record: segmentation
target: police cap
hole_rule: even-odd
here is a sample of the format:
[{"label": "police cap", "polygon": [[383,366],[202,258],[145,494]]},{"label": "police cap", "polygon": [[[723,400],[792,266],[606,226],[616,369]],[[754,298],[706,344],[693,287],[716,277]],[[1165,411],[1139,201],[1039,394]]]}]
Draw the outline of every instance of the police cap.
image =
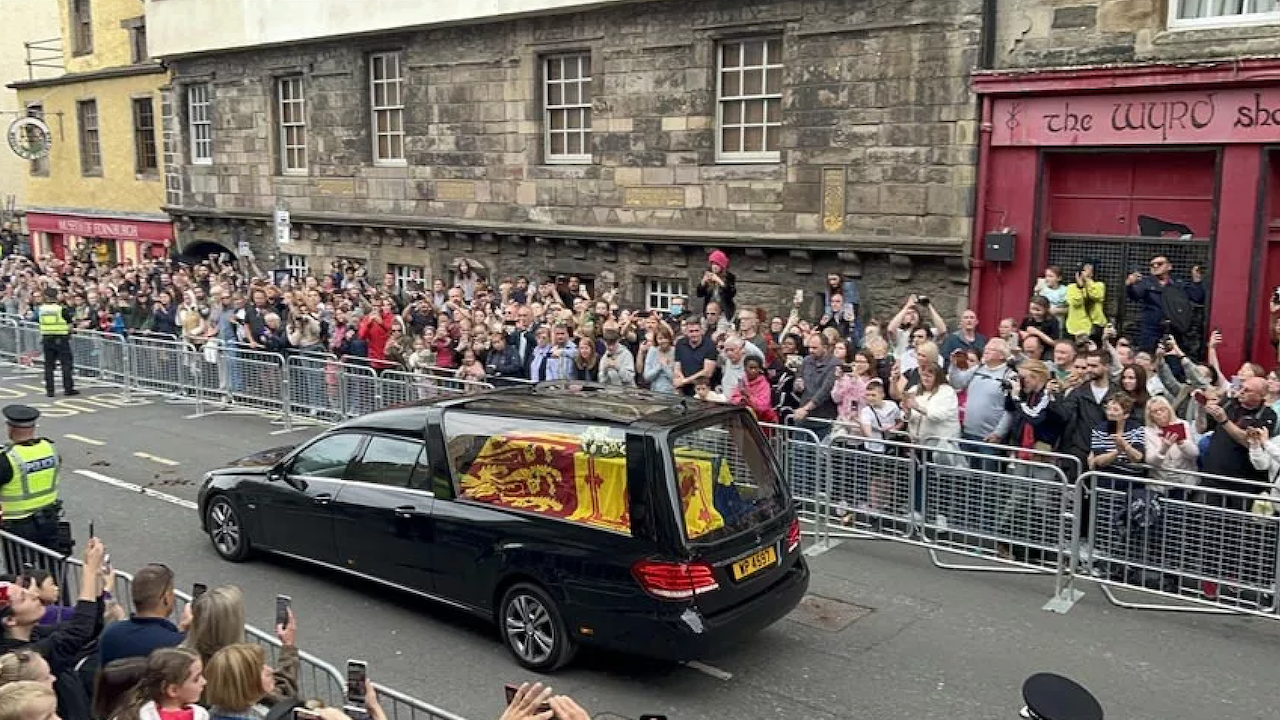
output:
[{"label": "police cap", "polygon": [[4,407],[2,411],[7,425],[19,428],[32,428],[36,426],[36,422],[40,415],[38,410],[30,406],[18,404],[12,404]]},{"label": "police cap", "polygon": [[1052,673],[1039,673],[1027,679],[1022,688],[1023,696],[1026,706],[1023,716],[1035,720],[1104,720],[1103,710],[1095,697],[1084,688],[1070,679]]}]

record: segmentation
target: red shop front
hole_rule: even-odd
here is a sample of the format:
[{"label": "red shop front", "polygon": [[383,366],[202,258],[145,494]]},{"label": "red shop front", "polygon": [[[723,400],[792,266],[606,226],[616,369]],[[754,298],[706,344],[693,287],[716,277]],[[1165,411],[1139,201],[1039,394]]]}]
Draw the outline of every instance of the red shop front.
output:
[{"label": "red shop front", "polygon": [[53,256],[65,260],[75,258],[91,258],[106,264],[126,262],[136,263],[142,259],[166,257],[174,238],[172,223],[167,220],[153,220],[115,217],[28,212],[26,216],[27,227],[32,237],[33,252],[41,256]]},{"label": "red shop front", "polygon": [[[1049,264],[1061,266],[1069,282],[1082,259],[1099,260],[1098,276],[1107,286],[1106,313],[1123,328],[1133,328],[1138,308],[1124,299],[1124,277],[1131,271],[1145,272],[1153,255],[1168,255],[1178,277],[1187,278],[1192,264],[1205,267],[1209,294],[1200,330],[1221,329],[1228,340],[1221,352],[1224,369],[1233,370],[1245,357],[1273,366],[1277,357],[1269,342],[1269,298],[1280,282],[1280,80],[1280,60],[1186,67],[1150,66],[1027,73],[991,73],[975,75],[974,86],[984,100],[971,302],[985,327],[994,327],[1001,317],[1023,318],[1034,284]],[[1013,260],[996,261],[985,252],[987,235],[1013,235]]]}]

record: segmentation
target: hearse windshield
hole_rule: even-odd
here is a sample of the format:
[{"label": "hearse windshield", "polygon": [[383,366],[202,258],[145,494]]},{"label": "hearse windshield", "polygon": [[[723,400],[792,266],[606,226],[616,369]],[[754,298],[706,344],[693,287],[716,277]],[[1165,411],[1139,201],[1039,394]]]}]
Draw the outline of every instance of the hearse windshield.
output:
[{"label": "hearse windshield", "polygon": [[669,438],[674,481],[680,498],[685,537],[690,544],[711,544],[753,528],[785,511],[787,504],[785,492],[771,455],[759,430],[745,412],[728,416],[714,424],[673,432]]}]

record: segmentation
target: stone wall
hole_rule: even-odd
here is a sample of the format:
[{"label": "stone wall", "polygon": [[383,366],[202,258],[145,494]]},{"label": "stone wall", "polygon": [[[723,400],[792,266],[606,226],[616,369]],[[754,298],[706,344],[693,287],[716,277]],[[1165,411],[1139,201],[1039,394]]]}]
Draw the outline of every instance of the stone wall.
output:
[{"label": "stone wall", "polygon": [[[933,295],[964,297],[964,267],[970,230],[976,156],[976,105],[966,83],[979,43],[979,0],[704,0],[700,2],[652,2],[568,15],[170,60],[176,93],[191,82],[213,82],[214,162],[211,166],[180,165],[181,197],[173,213],[259,219],[281,202],[298,222],[313,222],[319,239],[338,225],[419,227],[425,231],[492,233],[526,238],[572,235],[591,252],[619,255],[595,242],[678,245],[677,252],[696,257],[713,245],[756,254],[763,296],[771,284],[791,289],[829,268],[884,266],[877,280],[894,283],[889,267],[932,267],[933,280],[949,277],[948,287],[928,288]],[[715,155],[716,51],[719,40],[747,35],[782,36],[784,61],[780,162],[764,164],[719,164]],[[547,54],[585,50],[591,52],[593,107],[590,165],[552,165],[543,158],[540,59]],[[406,167],[373,166],[367,57],[386,50],[400,50],[406,70]],[[303,178],[278,173],[274,88],[277,76],[301,73],[306,87],[309,167]],[[516,255],[503,243],[501,260],[534,273],[557,264],[538,254]]]},{"label": "stone wall", "polygon": [[1169,0],[1000,0],[997,28],[996,67],[1010,69],[1140,62],[1223,59],[1274,55],[1280,51],[1280,28],[1275,23],[1210,29],[1169,29],[1168,17]]}]

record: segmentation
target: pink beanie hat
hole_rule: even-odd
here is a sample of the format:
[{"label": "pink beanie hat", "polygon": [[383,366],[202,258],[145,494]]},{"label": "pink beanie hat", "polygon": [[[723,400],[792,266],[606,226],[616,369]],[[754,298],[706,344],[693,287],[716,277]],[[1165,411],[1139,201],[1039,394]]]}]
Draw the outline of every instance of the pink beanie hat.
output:
[{"label": "pink beanie hat", "polygon": [[718,249],[710,251],[708,258],[709,262],[727,269],[729,265],[729,260],[726,253]]}]

